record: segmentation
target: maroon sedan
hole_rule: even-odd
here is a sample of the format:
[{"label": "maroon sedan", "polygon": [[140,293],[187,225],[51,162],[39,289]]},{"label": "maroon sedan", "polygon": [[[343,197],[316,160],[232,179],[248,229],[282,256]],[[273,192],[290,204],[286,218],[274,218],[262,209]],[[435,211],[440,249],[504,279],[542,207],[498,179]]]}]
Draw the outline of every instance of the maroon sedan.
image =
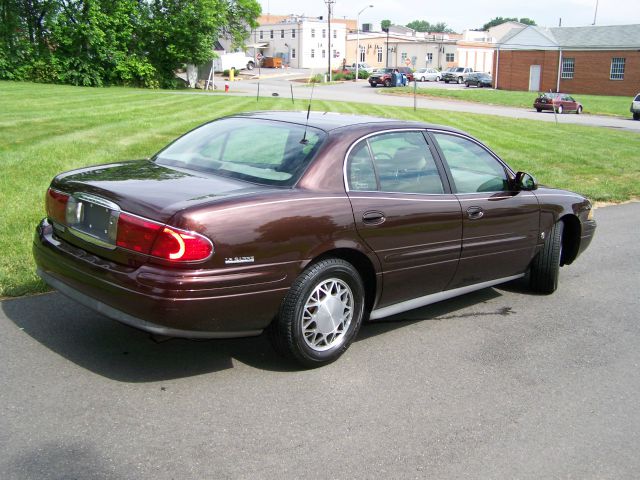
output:
[{"label": "maroon sedan", "polygon": [[582,114],[583,106],[572,97],[570,95],[563,93],[542,93],[534,100],[534,108],[539,112],[546,110],[554,111],[559,114],[565,112],[573,112],[577,114]]},{"label": "maroon sedan", "polygon": [[487,147],[465,133],[447,127],[377,118],[320,113],[262,112],[222,118],[190,131],[148,160],[102,165],[63,173],[54,178],[46,196],[47,215],[37,227],[33,248],[39,275],[51,286],[94,310],[119,321],[156,334],[194,338],[219,338],[257,335],[268,328],[277,350],[307,366],[319,366],[335,360],[349,347],[364,319],[375,320],[528,275],[532,290],[549,294],[557,288],[559,266],[571,264],[589,244],[595,229],[590,201],[575,193],[538,186],[531,174],[513,171]]}]

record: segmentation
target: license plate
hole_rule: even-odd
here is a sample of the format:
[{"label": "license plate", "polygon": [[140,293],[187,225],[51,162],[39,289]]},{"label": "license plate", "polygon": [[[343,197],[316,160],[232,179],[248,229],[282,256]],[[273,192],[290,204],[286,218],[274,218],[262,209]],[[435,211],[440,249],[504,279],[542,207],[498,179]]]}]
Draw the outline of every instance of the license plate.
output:
[{"label": "license plate", "polygon": [[66,217],[67,225],[71,233],[92,243],[108,248],[115,248],[116,244],[118,219],[120,211],[119,207],[115,204],[102,198],[87,194],[78,194],[70,197],[67,204]]}]

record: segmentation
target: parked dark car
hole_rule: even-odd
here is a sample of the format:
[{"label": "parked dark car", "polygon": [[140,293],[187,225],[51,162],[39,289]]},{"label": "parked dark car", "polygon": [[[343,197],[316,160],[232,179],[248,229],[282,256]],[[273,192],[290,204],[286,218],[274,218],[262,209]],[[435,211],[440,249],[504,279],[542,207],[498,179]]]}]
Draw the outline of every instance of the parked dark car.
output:
[{"label": "parked dark car", "polygon": [[441,79],[446,83],[454,82],[460,84],[464,83],[470,74],[474,72],[473,68],[467,67],[458,67],[447,71],[443,72]]},{"label": "parked dark car", "polygon": [[413,82],[414,78],[412,69],[408,67],[396,67],[390,68],[379,69],[375,71],[369,76],[368,80],[372,88],[381,85],[387,87],[396,86],[393,82],[393,72],[397,70],[401,74],[405,74],[409,82]]},{"label": "parked dark car", "polygon": [[560,115],[564,112],[574,112],[578,114],[582,113],[583,106],[567,93],[542,93],[534,100],[534,108],[539,112],[546,110],[554,111]]},{"label": "parked dark car", "polygon": [[590,243],[595,230],[590,201],[576,193],[539,186],[530,174],[514,171],[477,139],[449,127],[371,117],[299,112],[258,112],[219,119],[192,130],[149,159],[82,168],[55,176],[46,195],[47,214],[36,229],[33,248],[38,274],[52,287],[103,315],[158,335],[197,338],[221,338],[257,335],[267,329],[277,350],[306,366],[319,366],[335,360],[348,348],[365,319],[374,320],[526,276],[533,291],[551,294],[557,287],[559,266],[571,264]]},{"label": "parked dark car", "polygon": [[468,75],[467,79],[465,82],[465,87],[475,86],[479,88],[485,87],[489,87],[489,88],[493,86],[493,81],[491,75],[485,73],[475,72]]}]

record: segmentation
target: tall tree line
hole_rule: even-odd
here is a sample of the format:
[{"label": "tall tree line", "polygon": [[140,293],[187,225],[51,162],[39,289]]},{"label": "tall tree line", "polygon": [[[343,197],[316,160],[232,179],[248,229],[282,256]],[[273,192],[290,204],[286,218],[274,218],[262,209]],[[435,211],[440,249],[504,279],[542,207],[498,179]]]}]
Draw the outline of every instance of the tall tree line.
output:
[{"label": "tall tree line", "polygon": [[211,60],[213,44],[222,35],[227,35],[238,45],[242,44],[248,27],[255,27],[261,8],[257,0],[0,0],[0,79],[6,79],[93,86],[116,84],[149,87],[171,87],[176,85],[173,72],[186,63],[201,64]]}]

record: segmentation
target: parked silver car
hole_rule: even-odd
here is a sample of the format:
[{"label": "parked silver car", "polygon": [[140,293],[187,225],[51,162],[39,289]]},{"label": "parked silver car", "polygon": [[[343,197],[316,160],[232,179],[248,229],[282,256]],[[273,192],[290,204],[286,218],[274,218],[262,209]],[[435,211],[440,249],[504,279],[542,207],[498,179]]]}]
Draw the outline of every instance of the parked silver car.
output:
[{"label": "parked silver car", "polygon": [[633,119],[636,120],[640,120],[640,93],[638,93],[633,100],[631,105],[630,110],[633,115]]},{"label": "parked silver car", "polygon": [[440,81],[441,76],[441,72],[433,68],[422,68],[415,71],[414,74],[415,79],[422,82],[427,81],[436,81],[436,82]]}]

